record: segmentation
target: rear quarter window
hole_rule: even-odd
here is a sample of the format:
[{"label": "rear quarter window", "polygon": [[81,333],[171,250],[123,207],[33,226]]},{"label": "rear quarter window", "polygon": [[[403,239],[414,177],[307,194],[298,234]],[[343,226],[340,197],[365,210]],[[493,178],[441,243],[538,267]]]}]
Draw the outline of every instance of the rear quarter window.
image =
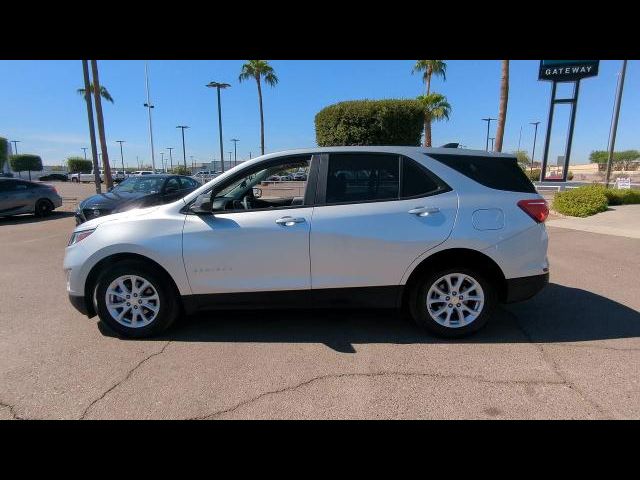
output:
[{"label": "rear quarter window", "polygon": [[515,157],[481,156],[446,154],[425,154],[429,157],[440,162],[473,180],[489,188],[506,191],[529,193],[537,193],[533,184],[518,165]]}]

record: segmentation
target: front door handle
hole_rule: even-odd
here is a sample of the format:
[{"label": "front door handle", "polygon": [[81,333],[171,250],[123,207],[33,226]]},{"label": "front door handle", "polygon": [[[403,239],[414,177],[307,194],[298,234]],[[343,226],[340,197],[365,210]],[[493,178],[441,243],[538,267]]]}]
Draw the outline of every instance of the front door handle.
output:
[{"label": "front door handle", "polygon": [[292,226],[298,223],[302,223],[305,222],[305,218],[300,217],[296,218],[290,217],[291,216],[286,216],[275,220],[275,223],[280,225],[287,226]]},{"label": "front door handle", "polygon": [[437,207],[417,207],[408,211],[408,213],[416,215],[422,217],[426,216],[430,214],[438,213],[441,210]]}]

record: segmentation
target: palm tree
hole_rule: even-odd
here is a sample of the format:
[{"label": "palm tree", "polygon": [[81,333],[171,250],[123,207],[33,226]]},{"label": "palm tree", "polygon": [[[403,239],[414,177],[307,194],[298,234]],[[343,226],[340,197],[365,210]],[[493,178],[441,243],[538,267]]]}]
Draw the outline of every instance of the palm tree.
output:
[{"label": "palm tree", "polygon": [[426,95],[430,95],[430,85],[432,76],[441,76],[446,82],[446,72],[447,64],[442,60],[417,60],[415,65],[412,70],[412,73],[423,72],[423,76],[426,86]]},{"label": "palm tree", "polygon": [[[112,97],[108,91],[104,86],[100,86],[100,96],[107,101],[111,103],[115,103]],[[77,93],[84,96],[85,94],[85,88],[79,88],[78,90],[77,88]],[[90,85],[89,89],[93,92],[94,92],[95,88],[92,82]]]},{"label": "palm tree", "polygon": [[495,152],[501,152],[503,143],[504,131],[506,119],[508,101],[509,81],[509,60],[502,60],[502,70],[500,92],[500,101],[499,106],[498,119],[495,142]]},{"label": "palm tree", "polygon": [[249,60],[242,66],[239,78],[240,82],[250,79],[255,79],[257,84],[259,100],[259,105],[261,128],[261,152],[264,156],[265,151],[264,144],[264,126],[263,107],[261,81],[264,78],[265,83],[273,87],[278,83],[278,79],[273,69],[266,60]]},{"label": "palm tree", "polygon": [[[446,72],[447,64],[442,60],[417,60],[412,70],[412,74],[419,72],[423,72],[423,76],[426,86],[426,96],[428,96],[432,93],[430,89],[432,76],[439,76],[446,81]],[[431,135],[431,128],[430,119],[425,115],[424,127],[425,133],[425,146],[432,146],[431,145],[430,141]],[[429,131],[429,144],[427,145],[427,131]]]},{"label": "palm tree", "polygon": [[424,111],[425,119],[425,138],[424,143],[425,147],[431,147],[432,145],[431,121],[448,120],[451,113],[451,106],[444,95],[435,92],[427,95],[422,95],[417,98]]}]

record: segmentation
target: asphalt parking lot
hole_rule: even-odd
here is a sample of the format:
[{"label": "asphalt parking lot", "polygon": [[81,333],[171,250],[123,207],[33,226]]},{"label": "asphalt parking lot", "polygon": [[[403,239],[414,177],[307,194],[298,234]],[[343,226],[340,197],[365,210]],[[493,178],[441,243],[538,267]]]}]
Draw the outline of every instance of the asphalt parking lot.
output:
[{"label": "asphalt parking lot", "polygon": [[63,210],[44,220],[26,216],[0,220],[0,419],[169,418],[173,419],[238,418],[490,418],[640,418],[640,239],[550,227],[551,284],[533,300],[500,308],[492,322],[480,333],[465,340],[445,341],[429,336],[392,313],[382,311],[222,312],[204,314],[183,320],[162,337],[146,341],[121,340],[99,323],[76,312],[67,300],[62,269],[63,252],[74,225],[72,199],[66,202]]}]

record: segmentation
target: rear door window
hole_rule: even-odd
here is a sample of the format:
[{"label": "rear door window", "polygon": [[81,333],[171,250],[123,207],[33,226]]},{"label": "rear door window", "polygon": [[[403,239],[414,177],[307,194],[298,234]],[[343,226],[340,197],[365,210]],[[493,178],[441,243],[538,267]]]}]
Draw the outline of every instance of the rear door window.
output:
[{"label": "rear door window", "polygon": [[534,186],[517,163],[516,157],[483,156],[469,155],[441,154],[424,154],[442,163],[475,181],[489,188],[506,191],[529,193],[537,193]]},{"label": "rear door window", "polygon": [[423,166],[405,156],[402,160],[402,167],[401,198],[421,197],[449,191],[450,187]]},{"label": "rear door window", "polygon": [[399,155],[375,154],[362,153],[364,154],[330,154],[327,176],[326,203],[351,203],[395,199],[399,198],[400,174],[400,159]]}]

